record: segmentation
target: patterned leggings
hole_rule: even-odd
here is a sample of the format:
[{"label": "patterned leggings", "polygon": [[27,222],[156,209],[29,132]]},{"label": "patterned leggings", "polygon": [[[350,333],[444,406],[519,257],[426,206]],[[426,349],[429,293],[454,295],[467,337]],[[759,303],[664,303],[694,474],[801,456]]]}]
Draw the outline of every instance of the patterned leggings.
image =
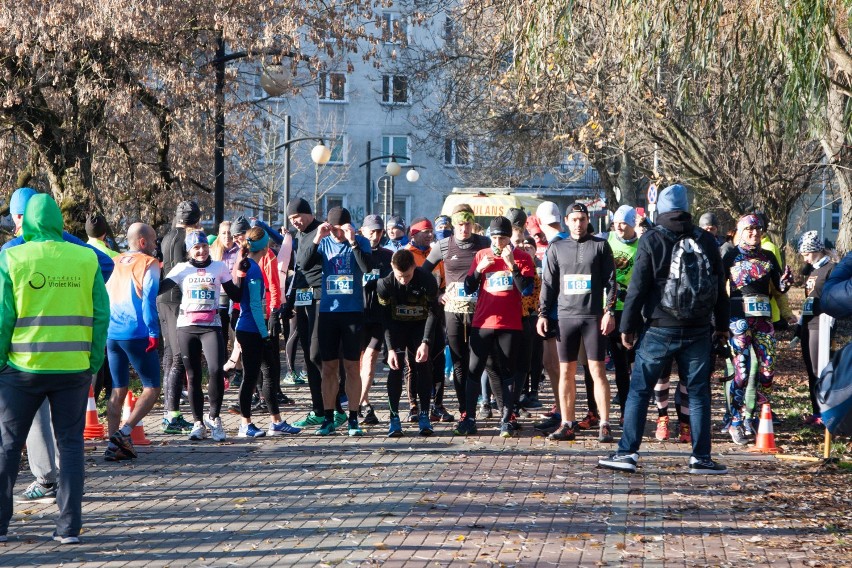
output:
[{"label": "patterned leggings", "polygon": [[[767,395],[771,390],[774,374],[776,343],[773,326],[767,318],[732,318],[729,326],[731,333],[730,343],[733,353],[735,371],[734,378],[730,383],[730,399],[732,418],[735,425],[739,424],[744,415],[751,417],[757,407],[767,401]],[[757,384],[758,389],[755,404],[746,405],[750,379]],[[751,357],[757,358],[756,370]]]}]

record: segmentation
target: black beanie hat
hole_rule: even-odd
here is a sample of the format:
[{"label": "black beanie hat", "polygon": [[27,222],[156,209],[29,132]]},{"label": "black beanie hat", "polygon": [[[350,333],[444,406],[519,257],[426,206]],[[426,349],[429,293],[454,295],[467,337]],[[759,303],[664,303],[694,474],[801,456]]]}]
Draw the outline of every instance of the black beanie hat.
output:
[{"label": "black beanie hat", "polygon": [[104,217],[98,213],[90,213],[86,219],[85,228],[86,232],[89,237],[99,237],[105,235],[108,231],[107,223]]},{"label": "black beanie hat", "polygon": [[509,208],[505,216],[513,226],[524,227],[526,223],[527,217],[526,213],[523,209],[515,208]]},{"label": "black beanie hat", "polygon": [[498,216],[491,221],[489,229],[489,234],[492,236],[503,236],[512,237],[512,224],[506,217]]},{"label": "black beanie hat", "polygon": [[230,228],[230,232],[232,236],[241,234],[245,234],[251,227],[250,222],[243,216],[238,216],[232,223]]},{"label": "black beanie hat", "polygon": [[346,224],[351,223],[351,217],[350,213],[347,209],[340,207],[333,207],[328,213],[326,221],[331,225],[340,226]]},{"label": "black beanie hat", "polygon": [[305,199],[301,198],[293,198],[287,205],[286,213],[288,217],[292,215],[301,214],[313,214],[309,203]]},{"label": "black beanie hat", "polygon": [[178,222],[185,225],[194,225],[198,223],[201,216],[201,212],[198,204],[194,201],[184,201],[178,204],[176,212],[176,217]]}]

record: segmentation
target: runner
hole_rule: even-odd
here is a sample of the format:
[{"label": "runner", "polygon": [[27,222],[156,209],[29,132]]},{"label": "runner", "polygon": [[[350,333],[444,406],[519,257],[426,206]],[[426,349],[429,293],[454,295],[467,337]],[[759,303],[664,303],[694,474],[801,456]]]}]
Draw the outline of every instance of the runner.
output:
[{"label": "runner", "polygon": [[469,336],[471,329],[471,321],[476,305],[476,293],[469,294],[465,291],[464,282],[477,252],[490,247],[490,240],[486,237],[473,234],[474,218],[473,209],[468,204],[458,204],[452,211],[453,236],[440,240],[431,250],[422,268],[431,273],[439,263],[443,263],[446,286],[445,292],[439,296],[439,303],[444,306],[446,322],[446,335],[453,366],[453,381],[460,412],[465,413],[466,401],[465,394],[469,368]]},{"label": "runner", "polygon": [[[107,335],[107,349],[113,381],[113,389],[107,410],[108,431],[112,433],[104,457],[108,462],[137,458],[131,438],[132,429],[151,411],[159,396],[161,383],[157,347],[160,334],[159,319],[156,306],[160,281],[160,269],[158,261],[153,255],[156,248],[156,233],[149,225],[134,222],[127,230],[128,251],[116,257],[114,273],[107,283],[110,305],[110,320]],[[129,385],[131,364],[141,380],[143,389],[134,408],[119,429],[119,424]]]},{"label": "runner", "polygon": [[420,436],[430,436],[433,432],[428,410],[432,387],[432,374],[429,353],[435,324],[438,289],[435,279],[431,275],[415,265],[415,259],[411,251],[403,249],[394,253],[392,260],[393,273],[378,281],[376,295],[381,306],[385,325],[385,340],[388,350],[388,362],[390,369],[387,386],[390,411],[390,422],[388,437],[397,437],[403,435],[398,408],[402,390],[403,366],[407,361],[418,396],[420,410],[418,420]]},{"label": "runner", "polygon": [[[223,368],[226,347],[221,329],[222,323],[219,311],[220,295],[224,289],[229,296],[238,297],[240,290],[233,282],[230,271],[224,262],[212,260],[205,234],[201,231],[187,232],[185,243],[188,253],[188,260],[175,266],[166,276],[160,286],[160,294],[167,293],[176,286],[182,294],[177,323],[177,338],[187,375],[189,398],[194,420],[194,424],[189,436],[190,441],[199,441],[205,438],[209,428],[214,441],[223,441],[227,438],[220,416],[224,390],[224,373]],[[203,416],[202,371],[202,352],[206,360],[208,372],[207,392],[210,406],[209,415]]]},{"label": "runner", "polygon": [[570,232],[570,237],[551,244],[545,256],[542,277],[542,289],[537,330],[542,337],[548,332],[548,317],[554,306],[558,306],[559,322],[559,337],[557,345],[560,367],[558,396],[562,425],[548,437],[552,440],[574,440],[578,424],[574,421],[576,392],[575,378],[580,342],[584,343],[594,384],[594,393],[601,419],[598,439],[602,442],[613,442],[609,418],[610,391],[604,364],[606,347],[605,338],[614,329],[615,321],[614,309],[617,291],[615,265],[611,248],[606,241],[588,234],[589,217],[586,205],[576,202],[566,210],[565,223]]},{"label": "runner", "polygon": [[373,385],[375,365],[381,352],[384,341],[384,330],[382,310],[376,295],[377,282],[392,272],[391,264],[393,253],[380,245],[384,232],[382,218],[377,215],[367,215],[360,229],[361,235],[369,240],[372,253],[373,269],[364,275],[364,289],[365,323],[360,366],[362,393],[360,407],[363,418],[360,424],[371,425],[378,424],[379,420],[369,399],[369,392]]},{"label": "runner", "polygon": [[338,403],[339,381],[339,366],[342,353],[347,399],[354,401],[349,410],[348,432],[351,437],[364,435],[358,424],[358,407],[354,402],[361,400],[361,383],[359,369],[359,358],[361,346],[361,334],[364,315],[363,276],[373,269],[370,241],[357,234],[351,223],[351,216],[347,208],[335,207],[329,211],[326,222],[318,227],[312,243],[307,252],[308,262],[303,268],[310,269],[319,258],[322,268],[322,296],[318,318],[320,351],[322,359],[322,392],[324,404],[324,420],[315,434],[328,435],[335,432],[335,407]]},{"label": "runner", "polygon": [[[323,275],[323,260],[313,242],[322,223],[314,217],[309,203],[301,198],[293,198],[288,205],[287,213],[290,223],[298,230],[294,244],[295,252],[294,280],[287,302],[295,308],[298,338],[303,352],[311,397],[312,408],[304,419],[294,422],[297,427],[321,426],[324,419],[324,405],[322,389],[322,360],[320,352],[319,330],[316,324],[319,314],[322,295]],[[336,402],[335,427],[342,425],[348,419],[340,408],[339,402]]]},{"label": "runner", "polygon": [[508,218],[497,216],[490,224],[490,248],[477,251],[465,281],[466,294],[478,293],[478,298],[472,325],[469,372],[465,393],[466,400],[464,416],[454,431],[457,435],[471,435],[477,432],[475,415],[477,400],[481,389],[479,379],[485,369],[488,358],[493,357],[495,370],[500,377],[503,403],[500,430],[500,437],[511,437],[515,429],[512,423],[515,398],[515,374],[522,333],[522,294],[527,287],[532,285],[536,267],[527,252],[511,246],[512,226]]},{"label": "runner", "polygon": [[265,295],[266,291],[265,281],[259,263],[267,256],[269,236],[261,227],[253,227],[247,231],[232,273],[234,284],[240,288],[239,298],[241,308],[235,331],[237,340],[242,348],[244,375],[239,391],[239,406],[241,418],[238,437],[264,437],[267,433],[271,436],[300,433],[301,429],[290,425],[281,418],[277,399],[274,395],[274,381],[264,381],[262,388],[262,396],[267,402],[270,420],[268,432],[258,428],[252,421],[252,413],[251,400],[258,382],[266,350],[271,347],[263,344],[269,342],[268,322],[264,318],[266,311]]}]

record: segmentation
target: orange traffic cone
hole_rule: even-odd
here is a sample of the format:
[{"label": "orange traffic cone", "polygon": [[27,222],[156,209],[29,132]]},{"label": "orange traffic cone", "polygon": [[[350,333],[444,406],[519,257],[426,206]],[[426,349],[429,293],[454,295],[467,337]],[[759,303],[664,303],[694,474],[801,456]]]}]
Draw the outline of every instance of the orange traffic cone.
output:
[{"label": "orange traffic cone", "polygon": [[[146,446],[151,445],[151,441],[146,438],[141,420],[133,429],[131,433],[131,439],[135,447],[136,446]],[[135,407],[136,399],[132,391],[128,390],[122,415],[122,423],[126,423],[129,418],[132,411]]]},{"label": "orange traffic cone", "polygon": [[756,439],[756,445],[750,451],[766,453],[781,453],[780,449],[776,447],[773,426],[771,409],[769,402],[762,405],[758,431]]},{"label": "orange traffic cone", "polygon": [[94,397],[93,387],[90,384],[90,389],[87,406],[86,418],[86,422],[84,430],[84,440],[104,439],[105,435],[105,430],[103,425],[99,422],[96,403]]}]

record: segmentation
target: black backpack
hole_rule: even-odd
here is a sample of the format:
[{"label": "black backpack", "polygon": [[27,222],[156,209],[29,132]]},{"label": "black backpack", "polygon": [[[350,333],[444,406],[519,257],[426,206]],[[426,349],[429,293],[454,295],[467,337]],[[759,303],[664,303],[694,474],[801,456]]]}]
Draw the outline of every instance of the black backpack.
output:
[{"label": "black backpack", "polygon": [[692,232],[679,235],[659,225],[657,228],[666,239],[673,242],[673,247],[669,272],[663,291],[660,307],[668,314],[678,319],[687,320],[707,317],[712,314],[718,295],[718,276],[713,273],[713,267],[709,258],[699,243],[702,230],[694,227]]}]

